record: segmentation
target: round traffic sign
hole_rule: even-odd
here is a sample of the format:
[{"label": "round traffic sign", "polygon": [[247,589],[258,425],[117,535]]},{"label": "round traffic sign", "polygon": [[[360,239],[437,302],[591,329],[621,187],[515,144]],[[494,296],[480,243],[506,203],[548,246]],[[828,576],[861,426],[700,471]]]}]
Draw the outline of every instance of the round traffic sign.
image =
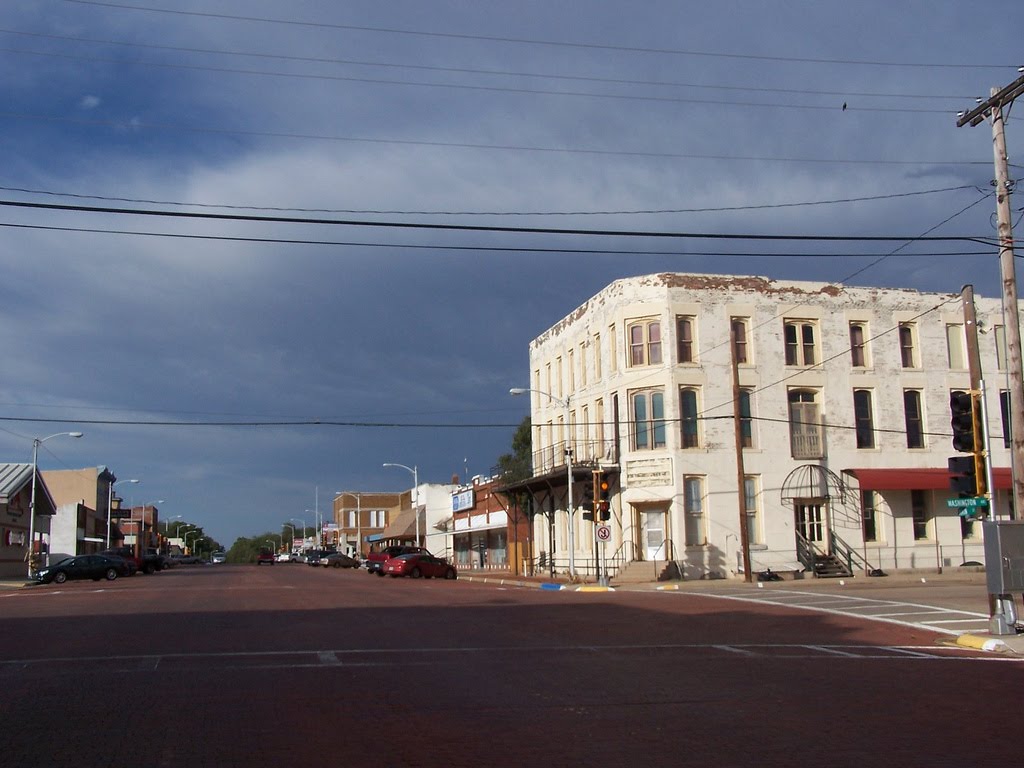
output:
[{"label": "round traffic sign", "polygon": [[598,525],[596,533],[597,537],[599,541],[605,542],[609,541],[611,537],[611,530],[610,526],[606,525]]}]

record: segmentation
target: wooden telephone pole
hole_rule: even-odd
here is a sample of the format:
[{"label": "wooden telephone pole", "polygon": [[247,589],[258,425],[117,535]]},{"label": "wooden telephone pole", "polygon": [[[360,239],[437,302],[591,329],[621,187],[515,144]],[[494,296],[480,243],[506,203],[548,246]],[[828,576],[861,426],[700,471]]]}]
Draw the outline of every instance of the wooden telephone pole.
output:
[{"label": "wooden telephone pole", "polygon": [[1024,94],[1024,75],[1002,89],[991,88],[991,97],[971,110],[958,114],[957,127],[974,126],[989,118],[992,124],[995,171],[995,187],[1000,264],[1003,288],[1003,311],[1007,345],[1010,392],[1011,466],[1013,479],[1011,517],[1018,520],[1024,511],[1024,374],[1022,370],[1022,351],[1015,269],[1010,200],[1013,183],[1009,178],[1005,133],[1004,107],[1009,107],[1018,95]]}]

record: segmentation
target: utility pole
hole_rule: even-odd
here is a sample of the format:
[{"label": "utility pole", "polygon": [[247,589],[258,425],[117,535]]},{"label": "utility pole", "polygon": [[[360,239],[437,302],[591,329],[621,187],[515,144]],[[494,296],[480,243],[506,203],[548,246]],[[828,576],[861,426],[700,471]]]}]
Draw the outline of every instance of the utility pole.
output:
[{"label": "utility pole", "polygon": [[1003,289],[1003,311],[1007,345],[1007,360],[1010,388],[1011,471],[1013,479],[1011,517],[1018,520],[1024,512],[1024,374],[1022,370],[1022,351],[1015,269],[1010,200],[1013,183],[1009,178],[1008,161],[1005,138],[1004,107],[1009,107],[1018,95],[1024,94],[1024,74],[1011,84],[1001,89],[992,88],[990,98],[969,111],[961,112],[958,116],[957,127],[974,126],[989,118],[992,124],[995,173],[995,188],[1000,264]]}]

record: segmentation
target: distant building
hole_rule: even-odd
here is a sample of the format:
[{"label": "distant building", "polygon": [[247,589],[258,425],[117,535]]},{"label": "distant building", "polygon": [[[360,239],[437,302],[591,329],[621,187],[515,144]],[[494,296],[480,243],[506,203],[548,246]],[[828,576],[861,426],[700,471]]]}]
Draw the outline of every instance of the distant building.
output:
[{"label": "distant building", "polygon": [[[753,570],[800,571],[837,563],[854,571],[951,567],[982,559],[981,527],[949,507],[950,394],[970,388],[964,318],[960,296],[752,277],[666,273],[617,280],[530,342],[530,376],[534,477],[509,489],[530,495],[534,509],[535,568],[593,573],[595,560],[605,556],[613,574],[624,574],[637,561],[689,579],[742,575],[740,496]],[[976,298],[982,366],[988,377],[987,420],[992,438],[996,513],[1006,519],[1010,508],[1007,355],[1000,300]],[[595,543],[595,525],[582,519],[578,506],[597,469],[611,484],[610,542]],[[567,449],[572,451],[574,516],[566,516]],[[738,429],[734,417],[733,363],[738,376]],[[742,482],[736,456],[743,458]]]},{"label": "distant building", "polygon": [[[97,552],[105,548],[108,535],[108,501],[112,484],[116,482],[116,477],[108,468],[100,466],[80,469],[42,471],[42,475],[46,482],[57,506],[56,514],[51,521],[49,538],[52,556],[63,555],[67,556]],[[121,535],[111,520],[112,538],[119,539]]]}]

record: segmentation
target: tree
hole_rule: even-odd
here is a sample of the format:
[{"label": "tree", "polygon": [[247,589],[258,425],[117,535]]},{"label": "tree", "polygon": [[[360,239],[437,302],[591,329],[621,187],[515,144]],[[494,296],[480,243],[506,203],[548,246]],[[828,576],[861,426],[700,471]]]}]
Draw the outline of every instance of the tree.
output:
[{"label": "tree", "polygon": [[498,458],[497,465],[502,475],[503,483],[509,484],[526,480],[532,476],[532,433],[530,416],[526,416],[517,429],[512,438],[511,453],[503,454]]}]

